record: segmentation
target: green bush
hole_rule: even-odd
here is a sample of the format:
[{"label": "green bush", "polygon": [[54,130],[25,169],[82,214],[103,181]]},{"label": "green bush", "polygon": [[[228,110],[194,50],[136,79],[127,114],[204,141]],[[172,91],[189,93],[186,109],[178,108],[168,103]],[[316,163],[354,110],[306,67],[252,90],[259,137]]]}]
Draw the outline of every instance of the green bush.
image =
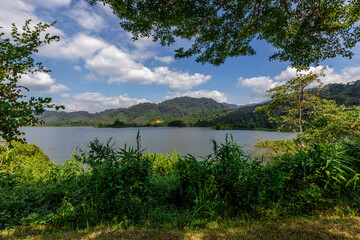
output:
[{"label": "green bush", "polygon": [[89,146],[91,150],[76,157],[84,163],[91,167],[91,176],[89,180],[91,183],[91,196],[97,210],[100,215],[101,219],[110,220],[119,216],[128,218],[135,221],[139,220],[146,210],[146,206],[151,203],[152,177],[152,167],[149,155],[143,155],[139,147],[135,148],[131,147],[127,147],[118,149],[111,143],[111,139],[105,144],[100,143],[96,138]]}]

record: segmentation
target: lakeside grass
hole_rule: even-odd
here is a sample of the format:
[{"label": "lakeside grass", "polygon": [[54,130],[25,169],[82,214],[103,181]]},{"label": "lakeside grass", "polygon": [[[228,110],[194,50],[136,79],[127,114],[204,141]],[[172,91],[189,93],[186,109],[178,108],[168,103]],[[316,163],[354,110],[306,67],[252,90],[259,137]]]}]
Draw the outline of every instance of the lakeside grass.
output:
[{"label": "lakeside grass", "polygon": [[53,164],[38,146],[14,143],[12,149],[2,145],[0,151],[0,239],[360,239],[360,190],[359,186],[360,152],[360,138],[334,145],[322,145],[279,155],[269,164],[248,156],[244,152],[232,139],[227,137],[225,144],[218,144],[213,140],[214,153],[201,161],[190,155],[182,156],[176,152],[168,155],[143,153],[140,149],[140,138],[138,134],[136,147],[117,148],[109,141],[101,143],[97,140],[90,143],[91,151],[79,152],[72,160],[61,165]]},{"label": "lakeside grass", "polygon": [[0,239],[90,239],[156,239],[240,239],[308,239],[312,240],[327,239],[360,239],[360,217],[352,216],[338,216],[330,215],[328,216],[306,217],[292,217],[273,219],[268,219],[230,222],[222,224],[216,223],[209,223],[205,227],[195,228],[172,228],[159,226],[155,228],[137,227],[125,227],[120,224],[114,225],[100,225],[86,229],[75,229],[46,226],[26,227],[19,227],[2,230],[0,232]]}]

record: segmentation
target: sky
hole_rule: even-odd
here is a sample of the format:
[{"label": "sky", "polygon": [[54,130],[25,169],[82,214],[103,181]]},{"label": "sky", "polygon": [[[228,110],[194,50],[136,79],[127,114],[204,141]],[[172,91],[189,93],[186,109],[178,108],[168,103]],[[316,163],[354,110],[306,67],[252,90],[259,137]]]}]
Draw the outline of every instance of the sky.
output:
[{"label": "sky", "polygon": [[[32,75],[24,75],[19,82],[30,89],[29,96],[46,97],[52,97],[53,103],[64,105],[67,111],[88,111],[92,113],[115,108],[125,108],[143,102],[151,102],[158,103],[168,99],[183,96],[212,98],[219,102],[225,102],[239,105],[260,102],[266,100],[265,91],[295,76],[296,71],[289,67],[289,62],[268,61],[268,57],[277,50],[260,40],[253,41],[253,46],[257,52],[256,56],[230,58],[223,64],[217,67],[210,64],[196,63],[194,57],[183,59],[174,59],[174,50],[180,47],[190,46],[190,41],[179,39],[173,46],[165,47],[149,38],[132,41],[132,35],[122,29],[119,24],[120,20],[114,15],[110,7],[99,4],[91,7],[85,0],[0,0],[0,21],[1,31],[8,35],[11,31],[11,24],[14,23],[19,27],[23,25],[27,19],[32,19],[33,24],[40,22],[58,22],[48,31],[52,34],[60,36],[60,42],[53,42],[49,45],[42,46],[34,57],[38,61],[42,62],[44,66],[53,72],[47,73],[36,73]],[[360,79],[360,47],[358,44],[354,50],[355,56],[351,59],[339,57],[324,61],[315,71],[326,65],[326,77],[321,80],[326,84],[331,83],[346,83]]]}]

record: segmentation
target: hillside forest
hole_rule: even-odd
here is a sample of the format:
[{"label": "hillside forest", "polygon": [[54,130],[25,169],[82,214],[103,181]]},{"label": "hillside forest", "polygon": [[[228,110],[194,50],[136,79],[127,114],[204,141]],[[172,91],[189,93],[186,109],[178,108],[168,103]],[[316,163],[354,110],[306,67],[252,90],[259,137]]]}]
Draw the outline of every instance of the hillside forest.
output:
[{"label": "hillside forest", "polygon": [[[231,104],[219,103],[212,99],[204,98],[200,98],[181,97],[164,101],[158,104],[152,103],[141,103],[128,108],[111,109],[96,113],[91,113],[83,111],[75,112],[53,111],[47,111],[40,115],[39,119],[45,122],[44,126],[83,126],[106,127],[113,127],[117,128],[126,127],[160,126],[179,127],[210,127],[214,129],[233,129],[266,130],[276,130],[280,126],[275,122],[271,122],[265,114],[261,112],[253,112],[259,106],[266,105],[267,101],[262,103],[239,106]],[[346,84],[337,83],[327,85],[320,90],[319,95],[322,99],[335,100],[338,105],[344,105],[348,107],[360,105],[360,80]],[[285,128],[284,130],[290,130]]]}]

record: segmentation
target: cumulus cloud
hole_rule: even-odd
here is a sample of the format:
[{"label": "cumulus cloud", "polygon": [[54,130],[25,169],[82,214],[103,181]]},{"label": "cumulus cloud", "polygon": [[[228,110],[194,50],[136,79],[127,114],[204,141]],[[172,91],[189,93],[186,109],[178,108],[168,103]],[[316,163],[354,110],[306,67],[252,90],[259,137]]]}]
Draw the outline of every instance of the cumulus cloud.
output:
[{"label": "cumulus cloud", "polygon": [[71,95],[68,93],[63,93],[59,96],[61,96],[61,98],[69,98]]},{"label": "cumulus cloud", "polygon": [[172,56],[168,56],[162,57],[155,56],[155,60],[162,62],[166,64],[170,64],[170,63],[175,61],[175,60]]},{"label": "cumulus cloud", "polygon": [[[139,38],[138,40],[134,41],[133,40],[133,45],[139,50],[145,50],[151,47],[154,47],[156,44],[152,39],[151,37],[145,37],[143,38]],[[127,36],[130,38],[132,38],[132,34],[131,33],[127,33]]]},{"label": "cumulus cloud", "polygon": [[212,76],[196,73],[192,75],[188,73],[176,72],[171,70],[167,67],[158,67],[152,70],[137,62],[127,53],[114,46],[110,46],[100,50],[94,57],[86,60],[86,68],[95,72],[99,75],[105,77],[105,76],[109,77],[108,83],[120,83],[122,82],[138,84],[148,84],[155,83],[165,85],[169,85],[171,91],[178,91],[190,89],[209,80]]},{"label": "cumulus cloud", "polygon": [[265,98],[265,91],[274,87],[278,84],[269,77],[265,76],[261,76],[263,77],[259,77],[247,78],[245,79],[241,77],[239,78],[239,82],[238,86],[240,85],[246,87],[251,88],[252,92],[250,96],[256,101],[259,101]]},{"label": "cumulus cloud", "polygon": [[211,98],[218,102],[227,102],[227,97],[225,93],[220,92],[216,90],[211,91],[205,90],[201,90],[197,91],[189,91],[182,93],[177,93],[172,95],[166,96],[166,99],[171,99],[173,98],[186,96],[196,98]]},{"label": "cumulus cloud", "polygon": [[1,4],[0,13],[0,24],[6,32],[10,32],[11,30],[11,24],[14,23],[18,26],[20,26],[24,25],[25,21],[28,19],[32,19],[36,22],[39,21],[35,14],[33,13],[35,9],[32,5],[19,0],[14,0],[10,1],[6,0],[0,0],[0,6]]},{"label": "cumulus cloud", "polygon": [[112,9],[109,4],[105,4],[107,3],[103,4],[99,4],[96,6],[100,6],[100,7],[108,16],[112,16],[115,17],[115,15]]},{"label": "cumulus cloud", "polygon": [[106,23],[102,17],[97,14],[90,11],[89,8],[88,4],[82,1],[80,1],[69,13],[70,17],[74,19],[80,26],[88,30],[93,30],[98,31],[105,27]]},{"label": "cumulus cloud", "polygon": [[92,58],[86,59],[86,68],[94,71],[98,74],[102,76],[109,76],[110,78],[109,83],[116,82],[129,82],[142,84],[151,83],[151,77],[152,73],[151,70],[145,67],[141,64],[136,63],[127,53],[121,50],[114,46],[110,46],[101,50],[100,50],[98,54]]},{"label": "cumulus cloud", "polygon": [[[341,70],[340,73],[336,73],[334,68],[328,67],[325,70],[325,77],[320,77],[321,81],[326,85],[326,84],[337,83],[341,83],[345,84],[349,82],[355,81],[360,79],[360,67],[348,67]],[[278,75],[274,77],[275,81],[280,82],[286,81],[296,76],[296,69],[289,67],[284,71],[283,71]],[[315,68],[311,66],[308,71],[300,71],[302,72],[299,72],[304,74],[309,72],[310,71],[317,73],[319,73],[323,67],[324,66],[319,66]]]},{"label": "cumulus cloud", "polygon": [[76,65],[72,68],[77,71],[81,71],[82,69],[80,66]]},{"label": "cumulus cloud", "polygon": [[34,5],[42,7],[51,8],[60,7],[69,6],[71,2],[71,0],[31,0],[31,1]]},{"label": "cumulus cloud", "polygon": [[40,48],[39,53],[41,56],[53,58],[63,58],[72,60],[76,60],[80,58],[87,58],[92,57],[95,52],[107,46],[108,44],[102,40],[82,33],[81,33],[70,39],[64,39],[58,42],[47,45]]},{"label": "cumulus cloud", "polygon": [[117,96],[107,96],[101,93],[91,92],[84,93],[79,93],[73,96],[66,102],[62,103],[66,108],[66,111],[87,111],[92,113],[102,111],[105,109],[123,108],[132,106],[133,105],[144,102],[149,102],[145,99],[131,98],[126,94],[121,95]]},{"label": "cumulus cloud", "polygon": [[134,42],[132,39],[133,34],[126,32],[125,35],[127,38],[129,45],[132,46],[131,50],[131,54],[130,56],[135,60],[140,61],[144,61],[148,59],[151,59],[156,58],[156,53],[154,50],[156,46],[156,45],[155,41],[154,43],[151,37],[146,38],[148,37],[140,38]]},{"label": "cumulus cloud", "polygon": [[[11,33],[12,23],[15,23],[19,30],[24,25],[26,20],[31,19],[32,21],[32,26],[42,21],[43,23],[44,21],[36,16],[35,11],[37,6],[36,2],[42,2],[41,0],[33,1],[29,2],[24,0],[0,0],[0,25],[4,28],[1,30],[8,34]],[[48,30],[49,33],[56,35],[65,35],[62,31],[54,27],[53,27]],[[52,1],[54,7],[55,2],[66,2],[59,0],[53,0],[48,3],[49,5],[46,4],[42,7],[50,6]],[[43,2],[48,2],[44,0]]]},{"label": "cumulus cloud", "polygon": [[24,75],[20,78],[19,83],[19,84],[24,86],[28,88],[33,92],[42,93],[57,93],[70,90],[69,88],[62,84],[56,84],[56,80],[52,78],[51,77],[48,73],[40,72],[35,72],[34,74],[30,74]]},{"label": "cumulus cloud", "polygon": [[174,57],[172,56],[157,56],[157,51],[155,50],[159,45],[159,43],[155,42],[154,42],[152,37],[144,37],[140,38],[137,40],[133,41],[132,39],[133,35],[132,34],[127,32],[125,34],[130,44],[133,48],[131,51],[131,56],[134,60],[143,61],[149,59],[154,59],[157,61],[167,64],[169,64],[175,61]]},{"label": "cumulus cloud", "polygon": [[[291,67],[286,67],[288,68],[277,75],[273,79],[267,76],[263,76],[250,78],[244,78],[240,77],[238,80],[238,86],[242,86],[250,88],[252,90],[251,97],[253,97],[255,101],[265,100],[265,91],[277,86],[286,81],[287,81],[296,76],[297,70]],[[336,73],[334,68],[327,67],[325,71],[325,77],[320,77],[321,80],[325,85],[333,83],[341,83],[345,84],[353,81],[360,80],[360,67],[348,67],[341,70],[340,73]],[[320,72],[323,66],[319,66],[315,68],[311,67],[308,71],[302,71],[299,73],[306,73],[310,71],[315,72]]]},{"label": "cumulus cloud", "polygon": [[211,76],[198,73],[191,75],[188,73],[176,72],[172,71],[167,67],[159,67],[154,69],[154,75],[155,75],[152,81],[157,83],[160,84],[164,84],[169,85],[170,89],[170,91],[180,91],[190,89],[201,84],[206,82],[211,79]]}]

